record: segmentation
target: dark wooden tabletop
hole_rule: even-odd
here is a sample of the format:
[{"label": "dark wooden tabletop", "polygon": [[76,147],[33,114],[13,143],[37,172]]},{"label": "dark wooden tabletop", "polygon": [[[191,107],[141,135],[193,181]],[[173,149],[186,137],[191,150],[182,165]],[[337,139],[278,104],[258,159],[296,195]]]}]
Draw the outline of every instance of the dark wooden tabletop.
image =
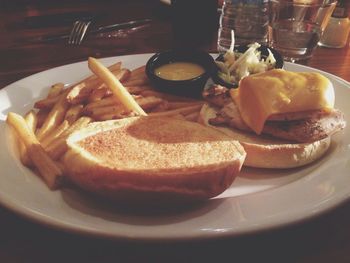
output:
[{"label": "dark wooden tabletop", "polygon": [[[46,227],[20,217],[4,208],[0,208],[0,262],[195,262],[199,261],[210,262],[236,261],[243,262],[350,262],[350,203],[345,203],[322,215],[304,222],[273,230],[240,237],[215,240],[168,243],[156,242],[149,243],[106,240],[90,237],[81,236]],[[86,60],[88,56],[103,57],[142,53],[152,53],[168,49],[180,44],[175,38],[172,30],[169,7],[155,0],[132,0],[128,1],[116,0],[106,1],[70,0],[50,1],[0,0],[0,88],[29,75],[54,67],[74,62]],[[66,40],[47,42],[33,42],[34,38],[50,34],[68,33],[72,24],[72,18],[93,15],[94,26],[145,18],[153,18],[151,24],[132,32],[116,32],[116,36],[108,38],[99,36],[90,36],[79,46],[68,45]],[[339,49],[318,48],[312,58],[303,64],[329,72],[350,82],[350,47]],[[216,33],[211,31],[207,40],[200,43],[198,47],[216,53]]]}]

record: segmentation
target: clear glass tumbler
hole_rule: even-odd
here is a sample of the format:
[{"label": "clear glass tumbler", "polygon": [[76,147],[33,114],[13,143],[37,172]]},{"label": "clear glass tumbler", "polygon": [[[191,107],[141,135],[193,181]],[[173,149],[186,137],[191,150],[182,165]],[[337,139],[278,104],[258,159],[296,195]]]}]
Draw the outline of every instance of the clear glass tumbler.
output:
[{"label": "clear glass tumbler", "polygon": [[336,5],[337,0],[270,0],[269,5],[269,45],[281,53],[285,60],[293,62],[307,59],[311,57],[316,47],[332,13]]},{"label": "clear glass tumbler", "polygon": [[255,42],[266,45],[268,38],[268,23],[269,19],[268,12],[268,0],[223,0],[222,12],[219,20],[218,41],[218,52],[225,52],[231,46],[231,31],[234,30],[235,40],[235,45],[240,45],[251,44]]}]

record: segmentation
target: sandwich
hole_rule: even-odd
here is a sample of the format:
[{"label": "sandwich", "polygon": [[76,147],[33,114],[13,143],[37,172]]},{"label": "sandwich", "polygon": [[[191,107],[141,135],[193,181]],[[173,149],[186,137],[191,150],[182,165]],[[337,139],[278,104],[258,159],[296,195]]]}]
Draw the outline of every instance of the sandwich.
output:
[{"label": "sandwich", "polygon": [[72,134],[66,141],[69,149],[63,158],[69,180],[83,189],[96,194],[115,200],[125,200],[139,202],[154,200],[158,203],[164,200],[168,203],[172,200],[204,200],[220,194],[230,186],[242,167],[246,154],[243,148],[237,141],[217,130],[192,122],[175,118],[142,116],[108,121],[91,123],[85,128]]},{"label": "sandwich", "polygon": [[344,128],[346,124],[342,112],[334,108],[335,98],[333,85],[325,76],[314,72],[300,73],[292,72],[281,69],[274,69],[269,71],[248,76],[240,80],[238,89],[228,89],[222,86],[215,85],[204,91],[203,95],[208,104],[204,105],[200,113],[200,122],[206,125],[211,126],[240,141],[247,154],[244,165],[253,167],[266,168],[289,168],[302,166],[321,158],[327,151],[330,146],[332,135]]}]

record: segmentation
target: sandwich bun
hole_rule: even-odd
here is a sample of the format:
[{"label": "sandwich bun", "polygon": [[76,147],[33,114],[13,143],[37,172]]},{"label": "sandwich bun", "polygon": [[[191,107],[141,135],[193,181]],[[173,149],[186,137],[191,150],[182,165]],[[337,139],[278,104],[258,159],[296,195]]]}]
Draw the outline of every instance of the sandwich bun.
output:
[{"label": "sandwich bun", "polygon": [[310,111],[323,109],[328,111],[334,108],[335,98],[334,88],[330,80],[321,74],[316,72],[295,72],[279,69],[275,69],[248,76],[241,80],[237,89],[230,89],[230,95],[234,102],[237,106],[242,119],[247,126],[257,134],[261,134],[267,120],[276,114],[282,117],[286,114],[300,112]]},{"label": "sandwich bun", "polygon": [[245,161],[243,165],[246,166],[260,168],[293,168],[303,166],[315,161],[323,156],[327,151],[330,146],[331,141],[330,137],[310,143],[293,143],[283,140],[238,130],[236,129],[210,125],[208,121],[216,116],[217,111],[214,107],[204,104],[200,112],[199,118],[199,122],[207,126],[209,126],[218,130],[240,142],[247,154]]},{"label": "sandwich bun", "polygon": [[86,128],[74,133],[67,139],[68,151],[63,158],[68,178],[76,185],[90,192],[116,200],[124,200],[142,202],[153,200],[158,202],[174,200],[204,200],[220,194],[230,186],[242,167],[246,154],[243,148],[239,143],[223,133],[200,124],[179,119],[166,117],[133,117],[117,120],[91,123]]}]

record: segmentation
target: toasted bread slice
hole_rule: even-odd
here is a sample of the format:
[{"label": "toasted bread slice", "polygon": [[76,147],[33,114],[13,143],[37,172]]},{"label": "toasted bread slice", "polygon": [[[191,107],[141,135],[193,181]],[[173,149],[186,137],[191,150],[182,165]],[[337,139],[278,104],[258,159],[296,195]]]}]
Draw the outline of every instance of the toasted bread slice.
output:
[{"label": "toasted bread slice", "polygon": [[69,150],[64,157],[64,162],[70,179],[83,189],[115,199],[143,200],[156,199],[160,201],[170,199],[185,199],[198,200],[210,198],[219,194],[229,187],[240,170],[246,155],[242,146],[230,137],[214,129],[195,123],[174,118],[156,117],[133,117],[124,119],[92,123],[88,127],[73,134],[67,140]]},{"label": "toasted bread slice", "polygon": [[322,157],[328,149],[331,141],[330,137],[310,143],[293,143],[289,141],[274,138],[266,136],[261,136],[232,128],[213,126],[208,123],[208,120],[216,116],[216,109],[204,103],[199,116],[199,122],[205,125],[210,126],[222,132],[236,140],[238,140],[244,148],[247,154],[244,164],[246,166],[260,168],[290,168],[299,167],[310,163]]}]

